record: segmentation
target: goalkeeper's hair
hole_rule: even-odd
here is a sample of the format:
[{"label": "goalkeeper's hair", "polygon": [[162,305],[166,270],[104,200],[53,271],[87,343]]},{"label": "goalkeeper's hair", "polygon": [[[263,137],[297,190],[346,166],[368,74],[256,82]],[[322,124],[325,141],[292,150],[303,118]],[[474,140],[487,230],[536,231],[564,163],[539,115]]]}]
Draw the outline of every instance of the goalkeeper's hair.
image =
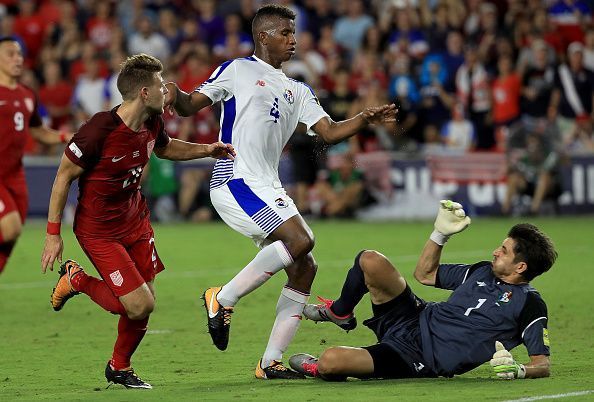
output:
[{"label": "goalkeeper's hair", "polygon": [[153,85],[155,81],[155,73],[160,73],[163,69],[163,65],[156,57],[141,53],[128,57],[121,65],[121,69],[117,79],[117,87],[124,100],[131,100],[135,99],[140,89],[146,87]]},{"label": "goalkeeper's hair", "polygon": [[525,280],[529,281],[547,271],[552,267],[558,255],[550,238],[535,226],[528,223],[521,223],[512,227],[508,233],[508,237],[512,238],[515,242],[514,250],[515,258],[514,262],[525,262],[528,268],[522,274]]}]

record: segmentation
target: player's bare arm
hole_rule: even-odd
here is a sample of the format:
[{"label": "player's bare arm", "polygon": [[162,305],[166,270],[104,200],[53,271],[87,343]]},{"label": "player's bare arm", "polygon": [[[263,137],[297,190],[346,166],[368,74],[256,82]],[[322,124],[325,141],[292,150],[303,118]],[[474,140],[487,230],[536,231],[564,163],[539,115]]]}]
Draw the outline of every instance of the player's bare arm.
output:
[{"label": "player's bare arm", "polygon": [[327,117],[322,118],[312,126],[313,131],[317,133],[325,142],[332,144],[340,142],[354,135],[360,130],[371,124],[392,124],[396,122],[397,112],[397,107],[393,104],[374,107],[369,107],[364,110],[352,118],[338,122],[336,122]]},{"label": "player's bare arm", "polygon": [[36,127],[30,127],[30,132],[31,136],[39,142],[48,145],[54,145],[62,143],[67,143],[72,138],[73,134],[61,131],[54,130],[45,126],[40,126]]},{"label": "player's bare arm", "polygon": [[526,378],[541,378],[550,376],[550,361],[549,356],[543,355],[535,355],[530,357],[530,362],[525,365],[526,371]]},{"label": "player's bare arm", "polygon": [[434,286],[442,250],[444,244],[448,241],[449,237],[466,229],[472,221],[466,214],[461,204],[448,200],[441,200],[437,216],[434,225],[434,230],[422,251],[416,266],[414,274],[415,279],[421,283],[428,286]]},{"label": "player's bare arm", "polygon": [[415,279],[422,284],[428,286],[435,286],[437,271],[443,247],[428,239],[418,259],[414,274]]},{"label": "player's bare arm", "polygon": [[[84,171],[82,168],[72,162],[63,154],[52,189],[49,206],[48,219],[48,223],[60,224],[62,215],[71,185],[74,180],[81,176]],[[62,259],[63,243],[61,235],[59,234],[47,234],[41,259],[41,265],[42,273],[45,273],[48,267],[53,271],[53,264],[57,258],[60,263]]]},{"label": "player's bare arm", "polygon": [[165,84],[168,91],[165,98],[165,107],[172,106],[180,116],[186,117],[194,114],[205,107],[212,105],[212,100],[207,96],[198,92],[193,92],[189,94],[183,91],[173,82],[169,82]]},{"label": "player's bare arm", "polygon": [[154,149],[155,154],[160,158],[178,161],[197,159],[208,157],[219,159],[234,159],[235,153],[233,146],[219,141],[211,144],[200,144],[188,142],[172,138],[166,146]]}]

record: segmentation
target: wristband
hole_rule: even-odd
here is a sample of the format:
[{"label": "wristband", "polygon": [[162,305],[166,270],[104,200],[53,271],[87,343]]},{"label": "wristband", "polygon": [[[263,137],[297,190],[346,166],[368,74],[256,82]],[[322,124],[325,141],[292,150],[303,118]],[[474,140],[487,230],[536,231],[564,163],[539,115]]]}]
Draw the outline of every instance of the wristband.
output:
[{"label": "wristband", "polygon": [[521,364],[519,364],[517,375],[517,378],[520,379],[524,379],[526,375],[526,370],[525,365]]},{"label": "wristband", "polygon": [[50,235],[60,235],[61,222],[49,222],[48,220],[47,226],[46,233]]},{"label": "wristband", "polygon": [[430,240],[439,245],[442,246],[449,240],[449,236],[443,234],[436,230],[435,230],[431,233],[430,238]]},{"label": "wristband", "polygon": [[61,143],[66,143],[68,142],[66,132],[64,131],[60,131],[59,134],[59,138]]}]

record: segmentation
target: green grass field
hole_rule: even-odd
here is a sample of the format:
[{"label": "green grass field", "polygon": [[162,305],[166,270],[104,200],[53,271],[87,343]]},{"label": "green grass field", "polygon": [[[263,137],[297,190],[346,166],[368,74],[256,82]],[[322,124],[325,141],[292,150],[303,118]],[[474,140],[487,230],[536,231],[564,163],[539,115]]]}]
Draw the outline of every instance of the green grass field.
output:
[{"label": "green grass field", "polygon": [[[537,219],[532,220],[552,237],[559,252],[559,260],[551,271],[533,282],[548,304],[553,369],[550,379],[511,381],[493,380],[489,367],[484,365],[465,375],[450,379],[326,382],[312,379],[294,382],[256,380],[253,375],[255,366],[264,349],[273,320],[276,301],[285,278],[282,272],[240,302],[233,317],[229,349],[221,353],[211,344],[199,296],[206,287],[224,283],[251,259],[257,250],[250,241],[222,224],[155,226],[157,248],[168,269],[156,278],[157,306],[149,324],[149,331],[132,361],[137,372],[155,387],[150,391],[133,391],[114,385],[107,390],[103,370],[113,347],[117,318],[105,312],[83,295],[77,296],[60,312],[54,312],[49,305],[49,295],[57,277],[56,271],[41,275],[39,262],[44,236],[44,224],[29,222],[5,271],[0,278],[0,401],[23,400],[127,400],[294,400],[311,401],[344,400],[436,400],[497,401],[564,393],[565,400],[594,400],[594,311],[592,302],[594,278],[594,217]],[[335,298],[338,294],[345,274],[357,252],[364,248],[375,248],[387,255],[403,273],[416,293],[425,299],[440,300],[447,298],[448,292],[425,287],[414,282],[412,275],[417,256],[431,230],[432,222],[398,222],[374,224],[351,222],[312,222],[317,239],[315,254],[320,267],[312,294]],[[503,239],[513,220],[477,218],[467,231],[450,240],[444,251],[443,262],[472,262],[491,258],[491,252]],[[362,346],[374,343],[373,333],[362,326],[347,334],[332,325],[304,321],[286,356],[299,352],[318,354],[326,347],[334,345]],[[95,274],[71,233],[65,228],[65,257],[78,259],[89,272]],[[369,301],[366,297],[356,311],[360,322],[370,314]],[[521,345],[513,352],[523,362],[527,357]],[[582,391],[593,391],[582,395],[565,395]]]}]

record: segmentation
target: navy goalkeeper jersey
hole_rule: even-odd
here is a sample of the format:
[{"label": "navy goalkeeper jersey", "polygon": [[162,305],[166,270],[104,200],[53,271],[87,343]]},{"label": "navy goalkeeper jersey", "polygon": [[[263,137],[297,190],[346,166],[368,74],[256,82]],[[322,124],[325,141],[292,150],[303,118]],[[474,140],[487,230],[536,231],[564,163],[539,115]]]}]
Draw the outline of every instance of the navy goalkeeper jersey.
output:
[{"label": "navy goalkeeper jersey", "polygon": [[490,262],[481,262],[473,265],[463,265],[441,264],[437,272],[435,287],[454,291],[446,302],[429,303],[419,316],[423,357],[428,366],[438,375],[449,376],[466,372],[489,360],[495,350],[495,341],[501,341],[508,351],[522,343],[526,346],[529,355],[549,355],[547,324],[547,308],[539,293],[528,284],[516,285],[506,283],[494,276]]}]

